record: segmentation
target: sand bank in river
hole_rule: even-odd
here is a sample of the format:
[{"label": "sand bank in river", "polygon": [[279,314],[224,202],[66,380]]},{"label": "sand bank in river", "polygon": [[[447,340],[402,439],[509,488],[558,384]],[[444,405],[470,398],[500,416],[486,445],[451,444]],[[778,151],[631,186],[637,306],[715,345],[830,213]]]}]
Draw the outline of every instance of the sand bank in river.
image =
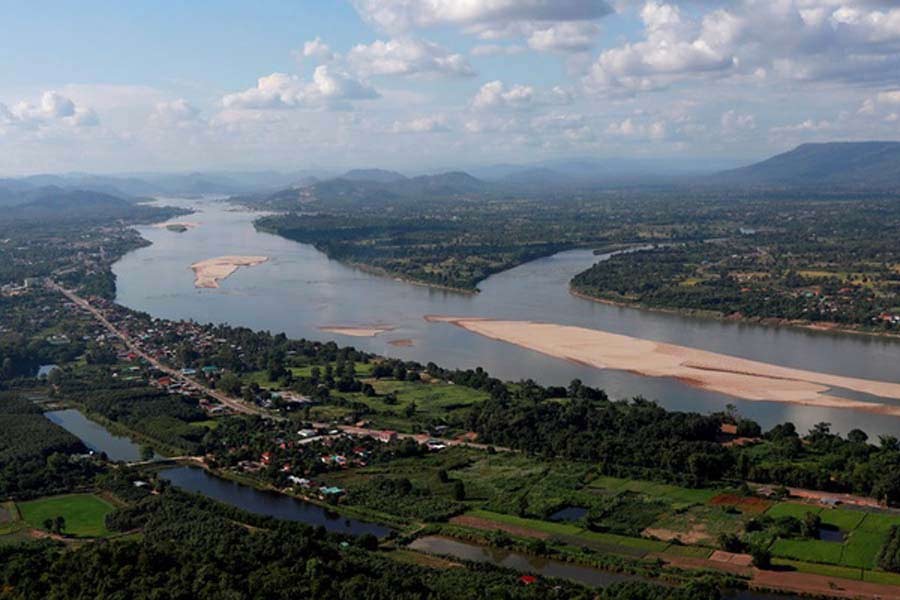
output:
[{"label": "sand bank in river", "polygon": [[194,222],[182,221],[175,221],[171,222],[167,222],[153,225],[152,227],[159,229],[164,229],[175,226],[180,227],[187,229],[193,229],[199,226],[199,223]]},{"label": "sand bank in river", "polygon": [[269,257],[261,256],[223,256],[194,263],[191,267],[195,274],[195,288],[218,288],[220,281],[230,276],[239,268],[259,265],[267,261]]},{"label": "sand bank in river", "polygon": [[900,406],[841,398],[828,393],[831,388],[840,388],[887,398],[900,400],[900,383],[895,383],[847,377],[791,368],[680,346],[579,327],[521,321],[428,316],[427,321],[452,323],[471,332],[559,358],[598,368],[622,370],[650,377],[673,377],[696,387],[748,400],[761,401],[774,401],[832,408],[847,408],[900,416]]},{"label": "sand bank in river", "polygon": [[394,327],[382,326],[324,326],[318,328],[322,331],[330,333],[355,337],[374,337],[382,333],[392,331]]}]

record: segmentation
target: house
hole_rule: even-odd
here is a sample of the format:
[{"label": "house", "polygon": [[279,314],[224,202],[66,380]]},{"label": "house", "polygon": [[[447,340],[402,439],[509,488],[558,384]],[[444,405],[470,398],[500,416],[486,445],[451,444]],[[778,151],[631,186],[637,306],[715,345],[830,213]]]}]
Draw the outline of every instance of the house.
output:
[{"label": "house", "polygon": [[298,477],[293,475],[289,475],[288,480],[293,484],[302,487],[306,488],[310,486],[311,482],[309,479]]},{"label": "house", "polygon": [[441,440],[435,439],[429,439],[426,443],[427,449],[434,451],[439,451],[445,449],[447,446],[447,444]]},{"label": "house", "polygon": [[316,430],[312,429],[302,429],[298,431],[298,435],[302,438],[307,439],[317,437],[318,434]]},{"label": "house", "polygon": [[270,465],[272,458],[272,456],[270,452],[264,452],[261,456],[261,462],[266,465]]},{"label": "house", "polygon": [[320,494],[327,497],[336,497],[342,495],[344,492],[344,490],[340,488],[331,486],[333,487],[323,487],[319,489]]},{"label": "house", "polygon": [[525,585],[531,585],[537,583],[537,577],[532,575],[522,575],[520,578],[520,582]]},{"label": "house", "polygon": [[380,441],[384,443],[388,443],[394,441],[398,439],[398,435],[396,431],[389,430],[385,430],[377,433],[376,438]]}]

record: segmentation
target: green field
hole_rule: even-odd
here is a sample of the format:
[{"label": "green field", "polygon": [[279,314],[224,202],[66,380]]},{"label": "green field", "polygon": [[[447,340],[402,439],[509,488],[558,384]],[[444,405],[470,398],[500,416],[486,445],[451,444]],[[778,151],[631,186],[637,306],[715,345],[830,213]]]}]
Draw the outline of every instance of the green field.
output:
[{"label": "green field", "polygon": [[79,537],[102,537],[111,534],[105,524],[105,516],[114,511],[114,507],[103,499],[91,494],[73,494],[50,497],[27,502],[19,503],[18,507],[26,524],[35,529],[44,529],[44,520],[49,519],[54,519],[58,516],[64,517],[66,522],[64,534]]},{"label": "green field", "polygon": [[870,569],[877,567],[877,556],[880,549],[884,544],[887,538],[887,534],[883,533],[876,533],[859,530],[851,532],[844,546],[841,563],[846,566]]},{"label": "green field", "polygon": [[669,501],[676,509],[695,504],[705,504],[722,491],[711,489],[694,489],[652,482],[601,476],[593,480],[588,484],[590,488],[601,490],[611,493],[619,493],[630,492],[639,493],[654,498],[659,498]]},{"label": "green field", "polygon": [[859,510],[837,509],[823,510],[819,513],[823,524],[830,525],[846,532],[852,531],[858,527],[867,515],[865,512]]},{"label": "green field", "polygon": [[802,561],[840,565],[843,548],[843,544],[818,540],[796,539],[777,539],[771,547],[772,555]]},{"label": "green field", "polygon": [[579,527],[569,524],[523,518],[505,514],[501,514],[483,510],[476,510],[465,513],[467,516],[471,516],[524,528],[532,529],[553,535],[578,535],[583,531]]},{"label": "green field", "polygon": [[765,514],[773,518],[788,517],[792,517],[803,520],[807,513],[820,514],[823,508],[814,505],[792,502],[781,502],[774,505],[767,510]]}]

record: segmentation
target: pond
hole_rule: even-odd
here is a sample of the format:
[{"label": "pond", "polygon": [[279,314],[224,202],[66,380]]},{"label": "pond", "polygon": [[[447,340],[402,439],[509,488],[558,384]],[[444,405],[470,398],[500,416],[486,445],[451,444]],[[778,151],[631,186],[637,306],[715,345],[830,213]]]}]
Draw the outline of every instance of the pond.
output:
[{"label": "pond", "polygon": [[822,541],[838,543],[843,543],[845,540],[845,535],[841,530],[835,527],[827,526],[821,526],[818,531],[818,539]]},{"label": "pond", "polygon": [[218,477],[198,467],[178,467],[164,470],[159,473],[159,477],[170,482],[176,487],[191,492],[197,493],[254,514],[272,517],[279,519],[303,523],[313,526],[322,526],[330,532],[359,536],[369,534],[382,538],[391,532],[390,528],[377,524],[339,516],[319,506],[271,491],[259,490],[252,487]]},{"label": "pond", "polygon": [[579,521],[587,515],[588,511],[587,509],[581,507],[569,506],[570,507],[565,507],[557,511],[550,516],[550,521],[574,522]]},{"label": "pond", "polygon": [[43,413],[46,418],[65,429],[77,437],[92,451],[105,453],[110,460],[131,462],[141,460],[141,446],[129,438],[114,435],[101,425],[89,419],[76,409],[65,409]]}]

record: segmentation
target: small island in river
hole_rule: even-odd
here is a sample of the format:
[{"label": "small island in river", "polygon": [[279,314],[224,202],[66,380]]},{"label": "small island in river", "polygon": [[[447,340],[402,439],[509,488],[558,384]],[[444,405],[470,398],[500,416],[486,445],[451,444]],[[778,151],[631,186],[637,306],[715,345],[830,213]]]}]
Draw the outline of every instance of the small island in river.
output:
[{"label": "small island in river", "polygon": [[269,257],[263,256],[223,256],[193,263],[191,267],[195,274],[195,288],[218,288],[220,281],[225,279],[234,273],[238,268],[255,266],[267,262]]}]

